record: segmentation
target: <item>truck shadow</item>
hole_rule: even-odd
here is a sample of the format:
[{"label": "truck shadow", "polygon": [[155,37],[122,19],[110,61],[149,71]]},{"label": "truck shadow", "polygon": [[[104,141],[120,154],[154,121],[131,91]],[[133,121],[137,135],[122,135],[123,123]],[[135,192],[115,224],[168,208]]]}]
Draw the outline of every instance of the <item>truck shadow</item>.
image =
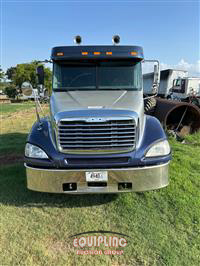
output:
[{"label": "truck shadow", "polygon": [[0,171],[0,203],[6,205],[10,205],[18,207],[39,207],[37,208],[48,207],[71,208],[91,206],[96,206],[109,203],[117,199],[117,194],[102,194],[80,195],[54,194],[50,193],[44,193],[31,191],[26,188],[26,178],[25,169],[22,162],[18,163],[1,166]]},{"label": "truck shadow", "polygon": [[0,135],[0,199],[0,203],[7,205],[12,205],[22,207],[34,206],[35,207],[43,207],[47,206],[69,208],[92,206],[104,204],[111,202],[117,198],[117,194],[106,194],[76,195],[59,194],[45,193],[36,192],[28,190],[26,186],[26,177],[25,168],[23,165],[23,160],[24,148],[27,136],[27,134],[15,132],[16,133],[12,133],[4,134]]},{"label": "truck shadow", "polygon": [[[16,157],[20,157],[19,156],[23,157],[24,149],[26,141],[27,135],[27,134],[16,132],[15,133],[11,133],[3,134],[0,135],[0,157],[4,158],[8,155],[14,157],[16,154]],[[4,165],[1,159],[0,164],[0,166]],[[6,159],[5,162],[7,164],[10,162],[6,162]],[[15,162],[13,161],[13,159],[11,163]]]}]

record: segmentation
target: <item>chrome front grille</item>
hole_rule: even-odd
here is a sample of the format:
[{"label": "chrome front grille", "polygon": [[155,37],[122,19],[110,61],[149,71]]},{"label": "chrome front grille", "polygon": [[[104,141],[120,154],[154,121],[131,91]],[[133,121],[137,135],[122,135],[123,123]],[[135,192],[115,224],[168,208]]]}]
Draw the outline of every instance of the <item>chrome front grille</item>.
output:
[{"label": "chrome front grille", "polygon": [[104,119],[100,122],[88,122],[85,120],[60,120],[58,124],[58,132],[57,136],[59,147],[62,152],[83,153],[107,153],[126,152],[130,151],[134,149],[136,144],[136,124],[134,119],[129,119],[124,118],[119,120],[109,119]]}]

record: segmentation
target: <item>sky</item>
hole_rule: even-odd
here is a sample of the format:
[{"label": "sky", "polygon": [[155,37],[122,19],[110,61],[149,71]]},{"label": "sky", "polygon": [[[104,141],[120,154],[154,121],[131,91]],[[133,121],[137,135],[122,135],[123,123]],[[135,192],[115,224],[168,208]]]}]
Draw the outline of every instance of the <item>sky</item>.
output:
[{"label": "sky", "polygon": [[141,45],[144,50],[144,55],[146,59],[158,59],[161,63],[162,69],[169,68],[174,68],[188,70],[191,75],[195,76],[200,75],[200,14],[199,1],[195,0],[157,0],[153,1],[143,0],[138,1],[130,0],[118,1],[111,0],[104,1],[90,0],[86,1],[82,0],[77,1],[59,0],[55,1],[47,0],[0,0],[0,30],[1,28],[0,41],[0,63],[3,69],[22,63],[38,60],[50,59],[51,47],[65,45],[73,45],[73,37],[78,34],[82,36],[84,45],[112,44],[112,35],[119,34],[121,38],[121,45]]}]

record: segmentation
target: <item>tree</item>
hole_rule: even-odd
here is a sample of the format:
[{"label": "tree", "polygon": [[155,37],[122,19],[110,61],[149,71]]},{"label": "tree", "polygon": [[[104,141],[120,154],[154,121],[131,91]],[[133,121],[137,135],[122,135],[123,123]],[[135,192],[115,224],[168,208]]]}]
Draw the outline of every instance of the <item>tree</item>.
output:
[{"label": "tree", "polygon": [[16,67],[11,67],[7,69],[6,74],[7,78],[10,80],[14,80],[16,72]]},{"label": "tree", "polygon": [[7,87],[6,87],[4,91],[5,91],[5,93],[8,97],[9,98],[14,98],[15,100],[15,97],[19,94],[15,86],[11,84]]},{"label": "tree", "polygon": [[5,74],[1,68],[1,65],[0,68],[0,80],[1,82],[3,78],[4,80]]},{"label": "tree", "polygon": [[5,81],[5,74],[1,68],[1,65],[0,67],[0,90],[3,90],[4,89]]},{"label": "tree", "polygon": [[[7,70],[6,75],[16,87],[20,88],[23,82],[25,81],[29,81],[35,89],[37,86],[37,82],[38,84],[37,78],[36,69],[39,64],[38,65],[37,61],[32,61],[31,63],[27,63],[19,64],[15,67],[11,67],[8,69]],[[45,75],[45,87],[48,88],[49,91],[51,87],[51,81],[52,73],[50,69],[46,67],[44,67]]]},{"label": "tree", "polygon": [[44,74],[45,80],[44,84],[45,88],[47,88],[50,96],[51,93],[52,83],[52,72],[50,68],[46,67],[44,69]]}]

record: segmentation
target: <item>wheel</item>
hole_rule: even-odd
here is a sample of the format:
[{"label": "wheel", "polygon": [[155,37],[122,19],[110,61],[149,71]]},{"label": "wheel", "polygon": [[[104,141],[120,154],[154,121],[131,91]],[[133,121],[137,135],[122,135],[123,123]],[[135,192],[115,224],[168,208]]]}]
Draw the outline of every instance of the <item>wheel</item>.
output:
[{"label": "wheel", "polygon": [[154,98],[146,98],[148,99],[144,99],[144,108],[145,114],[152,115],[154,113],[156,105],[156,99]]}]

